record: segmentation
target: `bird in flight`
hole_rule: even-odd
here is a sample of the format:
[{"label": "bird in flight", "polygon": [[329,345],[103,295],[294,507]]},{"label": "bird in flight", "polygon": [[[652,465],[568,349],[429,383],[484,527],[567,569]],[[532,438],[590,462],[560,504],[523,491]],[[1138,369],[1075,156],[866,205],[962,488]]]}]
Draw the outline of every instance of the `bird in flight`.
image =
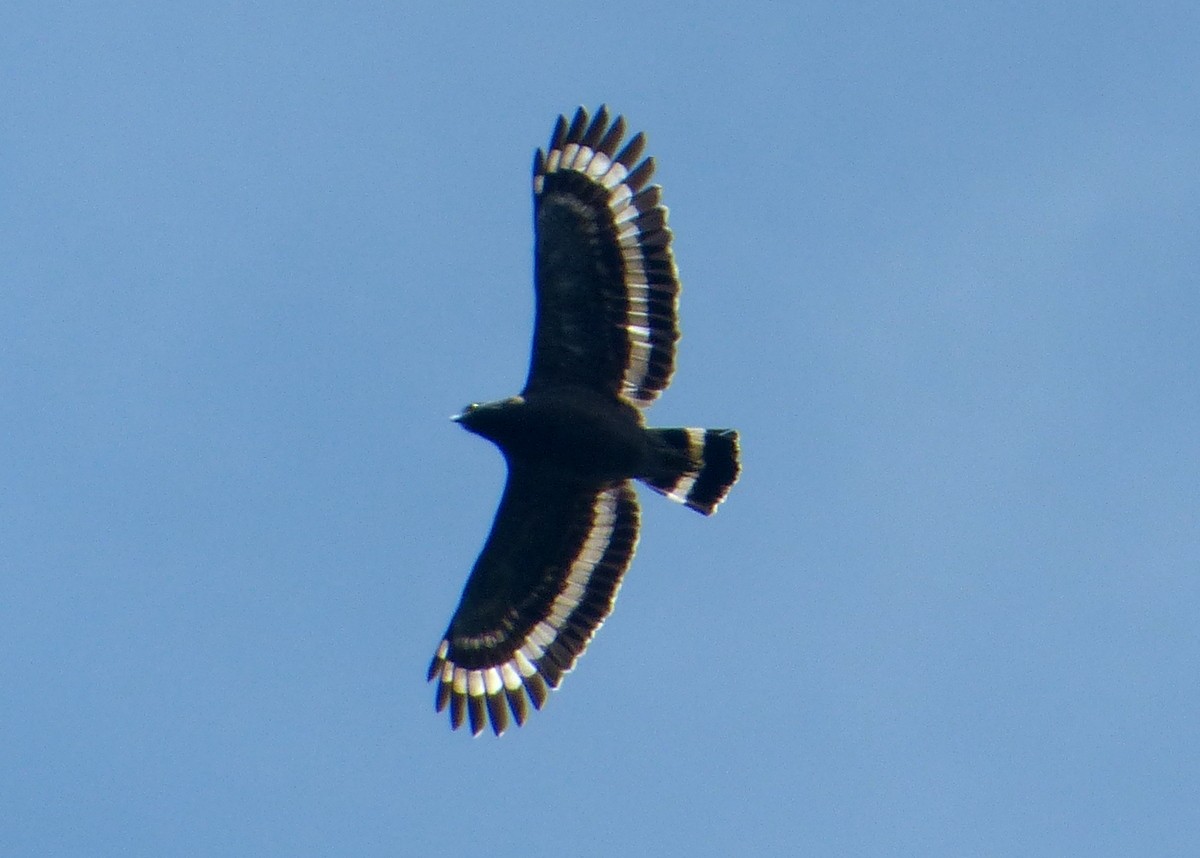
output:
[{"label": "bird in flight", "polygon": [[538,710],[576,661],[610,611],[639,537],[639,511],[633,479],[707,516],[713,513],[740,474],[738,433],[731,429],[646,428],[641,412],[666,389],[674,370],[679,284],[660,186],[647,184],[655,169],[653,158],[641,158],[646,138],[639,132],[622,146],[626,122],[602,106],[592,118],[582,106],[570,120],[560,115],[546,151],[536,151],[533,167],[536,313],[530,370],[521,395],[468,407],[453,420],[497,445],[507,461],[508,476],[494,523],[427,674],[436,684],[436,710],[448,709],[453,730],[467,723],[476,736],[489,724],[496,735],[526,720],[529,702]]}]

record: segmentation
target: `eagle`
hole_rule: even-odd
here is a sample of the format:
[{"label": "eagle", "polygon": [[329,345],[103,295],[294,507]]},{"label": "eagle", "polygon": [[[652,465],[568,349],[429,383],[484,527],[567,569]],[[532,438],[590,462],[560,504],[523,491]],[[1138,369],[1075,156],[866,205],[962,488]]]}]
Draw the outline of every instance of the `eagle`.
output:
[{"label": "eagle", "polygon": [[427,673],[436,683],[435,710],[448,710],[453,730],[467,723],[475,736],[488,726],[499,737],[513,719],[520,726],[573,667],[610,611],[639,539],[639,510],[633,480],[707,516],[722,502],[740,473],[738,435],[732,429],[646,428],[641,412],[668,387],[675,365],[679,284],[660,185],[647,185],[656,167],[652,158],[642,158],[646,136],[639,132],[623,144],[627,124],[602,105],[593,117],[581,106],[570,119],[559,116],[546,151],[536,151],[533,166],[536,309],[530,369],[521,394],[494,402],[470,404],[452,420],[496,444],[507,462],[507,480],[492,527]]}]

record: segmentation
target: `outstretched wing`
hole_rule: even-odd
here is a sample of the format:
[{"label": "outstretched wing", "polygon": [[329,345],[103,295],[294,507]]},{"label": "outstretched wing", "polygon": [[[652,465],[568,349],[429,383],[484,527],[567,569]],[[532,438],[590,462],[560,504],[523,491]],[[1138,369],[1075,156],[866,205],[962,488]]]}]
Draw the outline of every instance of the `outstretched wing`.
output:
[{"label": "outstretched wing", "polygon": [[449,705],[452,728],[457,729],[467,715],[473,735],[481,732],[488,720],[497,736],[507,728],[509,708],[519,725],[527,716],[526,696],[540,710],[550,688],[557,688],[564,673],[570,670],[612,608],[623,575],[632,558],[637,542],[639,516],[635,493],[627,481],[607,486],[585,486],[556,472],[511,462],[507,484],[490,534],[466,584],[458,608],[429,668],[428,680],[437,679],[436,706],[439,712]]},{"label": "outstretched wing", "polygon": [[620,115],[611,123],[603,105],[593,119],[581,106],[569,123],[560,115],[546,153],[538,149],[534,163],[536,320],[527,393],[543,386],[574,385],[622,396],[637,405],[649,405],[668,385],[674,368],[679,283],[670,247],[671,235],[659,185],[644,187],[655,169],[652,157],[639,161],[645,137],[639,132],[618,152],[626,126]]}]

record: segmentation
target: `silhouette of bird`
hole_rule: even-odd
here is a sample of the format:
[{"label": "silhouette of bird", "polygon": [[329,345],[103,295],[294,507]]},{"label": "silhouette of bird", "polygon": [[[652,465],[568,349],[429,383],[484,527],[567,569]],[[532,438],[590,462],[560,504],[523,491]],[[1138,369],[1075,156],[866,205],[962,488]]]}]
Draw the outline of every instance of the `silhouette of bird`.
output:
[{"label": "silhouette of bird", "polygon": [[660,186],[647,184],[654,171],[653,158],[641,158],[646,138],[639,132],[622,146],[626,128],[623,116],[611,120],[603,105],[592,118],[582,106],[570,120],[560,115],[546,151],[537,150],[533,167],[536,315],[530,368],[522,394],[494,402],[470,405],[453,420],[496,444],[506,458],[508,477],[493,526],[429,668],[428,680],[436,680],[436,710],[448,708],[454,730],[466,721],[476,736],[489,724],[496,736],[504,732],[511,716],[523,725],[530,703],[538,710],[576,661],[610,611],[639,537],[639,513],[633,479],[707,516],[713,513],[740,474],[738,436],[733,429],[646,428],[641,413],[667,386],[674,372],[679,284]]}]

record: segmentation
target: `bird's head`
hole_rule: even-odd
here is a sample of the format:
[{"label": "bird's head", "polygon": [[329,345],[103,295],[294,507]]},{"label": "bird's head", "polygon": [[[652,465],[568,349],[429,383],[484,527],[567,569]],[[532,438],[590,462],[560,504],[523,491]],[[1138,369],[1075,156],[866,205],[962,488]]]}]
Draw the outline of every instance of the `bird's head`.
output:
[{"label": "bird's head", "polygon": [[456,415],[449,418],[471,432],[496,441],[504,436],[505,428],[512,425],[514,411],[524,404],[524,399],[518,395],[501,400],[484,403],[471,403]]}]

